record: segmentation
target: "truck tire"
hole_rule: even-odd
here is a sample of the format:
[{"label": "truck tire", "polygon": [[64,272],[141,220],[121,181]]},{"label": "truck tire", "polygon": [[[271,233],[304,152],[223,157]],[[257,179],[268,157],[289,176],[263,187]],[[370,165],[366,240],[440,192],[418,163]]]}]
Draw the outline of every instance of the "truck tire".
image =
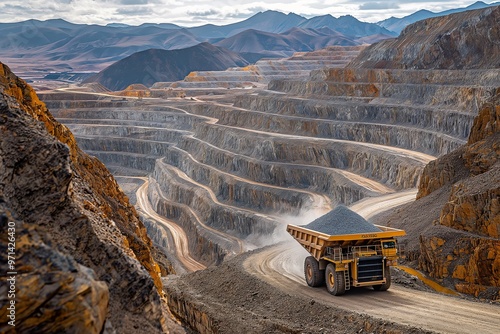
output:
[{"label": "truck tire", "polygon": [[329,263],[326,268],[325,272],[325,276],[326,286],[329,293],[335,296],[343,295],[345,292],[345,278],[343,270],[338,272],[335,269],[335,264]]},{"label": "truck tire", "polygon": [[384,284],[378,285],[374,285],[373,288],[374,290],[379,291],[386,291],[390,288],[391,284],[391,275],[390,268],[391,267],[387,266],[385,268],[384,276],[386,280],[386,283]]},{"label": "truck tire", "polygon": [[324,285],[324,270],[320,270],[318,261],[312,256],[308,256],[305,260],[304,265],[304,269],[305,279],[308,285],[312,287],[318,287]]}]

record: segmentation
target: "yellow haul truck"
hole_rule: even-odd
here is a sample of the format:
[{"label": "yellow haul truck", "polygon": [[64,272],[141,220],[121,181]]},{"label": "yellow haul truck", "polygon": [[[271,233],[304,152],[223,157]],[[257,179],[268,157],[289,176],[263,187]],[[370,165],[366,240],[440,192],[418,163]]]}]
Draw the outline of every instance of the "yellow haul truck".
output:
[{"label": "yellow haul truck", "polygon": [[306,258],[304,265],[305,278],[309,286],[314,287],[326,285],[328,292],[336,296],[343,294],[352,287],[372,286],[376,290],[385,291],[391,286],[391,276],[389,267],[397,264],[397,260],[402,253],[395,238],[406,234],[403,230],[375,225],[375,231],[362,233],[335,235],[327,234],[299,226],[287,225],[287,230],[311,255]]}]

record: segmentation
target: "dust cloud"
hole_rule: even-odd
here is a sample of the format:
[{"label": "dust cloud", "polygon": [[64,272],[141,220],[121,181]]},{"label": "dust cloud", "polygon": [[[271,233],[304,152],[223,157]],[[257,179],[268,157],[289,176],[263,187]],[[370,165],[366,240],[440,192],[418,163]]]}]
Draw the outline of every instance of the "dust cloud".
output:
[{"label": "dust cloud", "polygon": [[303,210],[297,215],[283,215],[277,218],[278,226],[271,235],[259,235],[255,234],[251,235],[244,240],[248,250],[251,250],[280,243],[284,244],[286,251],[279,254],[271,260],[271,266],[284,275],[303,284],[303,266],[304,260],[309,254],[286,230],[287,224],[300,225],[298,226],[306,225],[317,218],[327,213],[330,209],[321,208],[317,208]]}]

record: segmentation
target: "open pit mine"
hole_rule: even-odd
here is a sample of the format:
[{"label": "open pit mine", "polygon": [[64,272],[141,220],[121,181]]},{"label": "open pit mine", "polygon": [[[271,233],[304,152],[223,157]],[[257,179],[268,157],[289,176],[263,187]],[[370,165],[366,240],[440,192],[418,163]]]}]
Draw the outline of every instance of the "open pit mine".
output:
[{"label": "open pit mine", "polygon": [[[3,65],[1,81],[0,208],[4,219],[18,224],[19,273],[29,269],[31,274],[19,274],[18,328],[25,332],[152,333],[156,332],[259,333],[498,333],[500,306],[500,162],[500,46],[500,6],[421,21],[407,27],[399,37],[366,47],[331,47],[282,59],[264,59],[244,68],[194,72],[179,82],[156,82],[152,87],[134,86],[120,92],[110,92],[95,83],[36,93]],[[392,269],[393,285],[389,291],[374,291],[370,288],[353,288],[341,297],[330,296],[324,289],[306,286],[303,263],[309,253],[286,232],[286,224],[305,225],[342,204],[374,223],[407,231],[397,241],[405,247],[407,259]],[[2,306],[0,330],[12,332]],[[418,283],[418,274],[439,291]],[[0,302],[6,304],[3,284]]]}]

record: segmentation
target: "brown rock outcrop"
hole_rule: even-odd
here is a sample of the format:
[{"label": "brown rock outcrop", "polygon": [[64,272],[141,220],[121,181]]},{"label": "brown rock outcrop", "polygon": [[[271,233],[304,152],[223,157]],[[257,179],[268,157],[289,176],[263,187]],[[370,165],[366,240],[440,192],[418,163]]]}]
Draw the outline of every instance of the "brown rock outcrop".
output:
[{"label": "brown rock outcrop", "polygon": [[467,177],[467,171],[465,167],[465,162],[460,158],[463,154],[464,148],[461,148],[437,159],[432,161],[426,165],[422,174],[418,188],[418,192],[416,198],[419,199],[428,195],[447,184],[453,184],[463,177]]},{"label": "brown rock outcrop", "polygon": [[131,97],[140,97],[138,98],[146,97],[150,97],[151,95],[151,90],[145,86],[141,84],[133,84],[131,85],[130,85],[122,91],[116,92],[116,95],[120,96]]},{"label": "brown rock outcrop", "polygon": [[441,213],[440,220],[441,224],[453,228],[496,238],[500,238],[500,164],[497,163],[493,168],[486,172],[463,181],[458,182],[452,187],[449,200],[444,207]]},{"label": "brown rock outcrop", "polygon": [[441,225],[451,228],[440,237],[444,242],[436,244],[437,235],[428,232],[420,237],[421,255],[419,259],[420,266],[432,276],[454,285],[458,291],[487,298],[500,299],[500,223],[500,94],[497,94],[481,108],[479,114],[475,120],[467,145],[460,149],[436,160],[425,167],[419,187],[418,198],[422,198],[443,187],[449,187],[449,197],[443,208],[437,221]]},{"label": "brown rock outcrop", "polygon": [[[79,264],[93,269],[98,279],[105,282],[109,289],[109,303],[107,320],[119,333],[134,328],[134,332],[161,332],[164,324],[159,292],[162,288],[158,266],[151,253],[152,244],[133,207],[103,164],[82,152],[78,147],[70,131],[54,119],[32,89],[22,80],[18,78],[4,65],[0,63],[0,128],[1,132],[0,151],[0,200],[16,219],[34,227],[42,241],[63,254],[70,254]],[[38,308],[36,314],[44,322],[49,323],[54,320],[53,308]],[[52,303],[56,309],[69,300],[55,298]],[[85,321],[86,312],[79,312],[77,321]],[[19,263],[20,276],[31,274],[20,270],[23,264]],[[33,280],[43,280],[45,276],[40,275]],[[49,240],[54,240],[57,245],[51,244]]]},{"label": "brown rock outcrop", "polygon": [[[8,214],[2,202],[0,206],[0,215],[1,245],[8,245],[8,227],[12,227],[16,230],[15,269],[22,274],[2,277],[2,281],[7,280],[7,284],[0,285],[0,304],[8,306],[0,309],[1,322],[0,327],[0,332],[35,333],[61,332],[72,333],[100,333],[106,319],[109,297],[108,287],[105,283],[96,279],[94,271],[77,263],[72,257],[63,254],[44,242],[35,225],[18,221]],[[8,272],[6,266],[9,260],[7,252],[2,248],[0,255],[2,263],[2,275]],[[13,290],[10,286],[15,286],[15,297],[9,299],[9,295]],[[14,328],[11,323],[16,323]]]},{"label": "brown rock outcrop", "polygon": [[350,63],[348,67],[385,68],[424,69],[434,68],[438,69],[497,68],[500,63],[500,23],[500,7],[497,6],[428,19],[417,22],[406,27],[398,38],[384,41],[374,44],[362,51],[359,57]]},{"label": "brown rock outcrop", "polygon": [[430,276],[442,282],[446,285],[452,286],[459,292],[473,295],[477,297],[491,299],[500,299],[500,282],[498,273],[500,272],[500,241],[478,237],[459,231],[444,230],[436,234],[435,230],[431,235],[422,235],[420,239],[421,245],[421,254],[419,258],[419,265],[422,270],[428,272]]},{"label": "brown rock outcrop", "polygon": [[500,151],[500,93],[486,103],[481,109],[474,123],[467,145],[456,151],[442,157],[425,166],[419,187],[417,198],[423,197],[448,184],[452,185],[450,197],[441,214],[439,222],[443,225],[492,237],[498,238],[500,229],[500,205],[498,200],[500,193],[500,165],[499,161]]},{"label": "brown rock outcrop", "polygon": [[496,134],[500,131],[500,106],[493,101],[485,104],[482,109],[481,113],[475,118],[473,126],[469,138],[469,144],[473,144],[490,136]]}]

